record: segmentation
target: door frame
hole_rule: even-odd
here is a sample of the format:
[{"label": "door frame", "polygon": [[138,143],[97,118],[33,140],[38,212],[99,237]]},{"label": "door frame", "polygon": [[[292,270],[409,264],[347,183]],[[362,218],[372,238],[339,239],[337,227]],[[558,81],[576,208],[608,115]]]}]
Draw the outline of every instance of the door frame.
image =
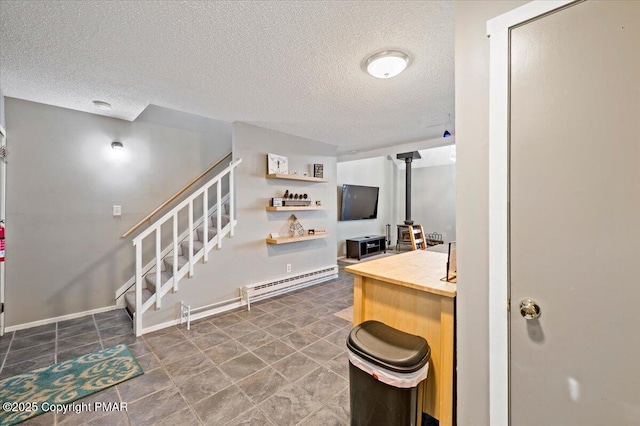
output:
[{"label": "door frame", "polygon": [[509,145],[510,33],[511,29],[526,22],[583,0],[535,0],[511,11],[487,21],[487,35],[490,39],[490,62],[489,153],[489,351],[489,381],[490,425],[510,425],[509,376],[510,351],[509,324],[510,298],[509,300]]},{"label": "door frame", "polygon": [[[5,158],[0,158],[0,220],[6,221],[6,165]],[[2,305],[2,309],[0,312],[0,336],[4,336],[5,324],[5,316],[4,312],[6,308],[5,303],[5,263],[0,261],[0,302]],[[0,147],[6,147],[6,129],[0,124]]]}]

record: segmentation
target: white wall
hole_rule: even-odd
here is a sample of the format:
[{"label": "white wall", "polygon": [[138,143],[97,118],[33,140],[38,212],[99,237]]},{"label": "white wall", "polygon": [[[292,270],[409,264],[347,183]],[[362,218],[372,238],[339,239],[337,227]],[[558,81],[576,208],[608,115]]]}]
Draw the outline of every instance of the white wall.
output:
[{"label": "white wall", "polygon": [[[337,250],[338,256],[346,255],[346,239],[369,235],[386,235],[386,224],[392,224],[392,242],[396,220],[397,191],[396,191],[397,169],[393,162],[384,157],[372,158],[338,163],[337,170],[337,179],[336,196],[340,198],[342,184],[351,184],[367,186],[375,186],[380,187],[378,205],[378,219],[349,221],[338,221],[337,226]],[[336,209],[333,218],[339,218],[340,212]]]},{"label": "white wall", "polygon": [[[10,157],[7,169],[7,202],[6,325],[11,326],[113,305],[115,291],[134,274],[134,254],[131,239],[120,239],[122,234],[201,172],[231,150],[231,124],[150,107],[134,123],[11,98],[7,98],[5,109]],[[110,145],[116,139],[124,144],[125,159],[115,160]],[[118,218],[111,216],[114,203],[122,206],[123,216]],[[169,115],[173,117],[174,125],[167,125]]]},{"label": "white wall", "polygon": [[[242,286],[335,265],[336,229],[336,146],[302,138],[242,123],[233,123],[233,157],[243,159],[235,176],[237,195],[236,211],[238,224],[233,238],[224,240],[221,250],[211,252],[208,264],[196,264],[195,277],[180,282],[180,292],[163,297],[163,308],[157,311],[151,310],[146,312],[143,323],[145,327],[177,319],[179,303],[183,301],[194,308],[231,299],[239,295],[238,289]],[[283,195],[286,189],[299,193],[307,193],[315,200],[320,200],[327,210],[295,212],[304,228],[324,228],[331,235],[327,238],[282,245],[268,245],[265,240],[271,232],[286,232],[290,212],[266,212],[270,198]],[[329,183],[314,183],[272,179],[266,179],[267,165],[267,152],[287,156],[290,170],[310,170],[310,166],[315,163],[324,164],[324,177],[328,179]],[[286,264],[292,264],[291,274],[286,272]]]},{"label": "white wall", "polygon": [[[412,221],[423,226],[426,233],[436,232],[442,234],[444,242],[456,241],[456,207],[455,198],[456,194],[455,165],[442,165],[418,168],[412,168]],[[405,183],[406,179],[405,170],[398,170],[397,190],[398,194],[398,211],[399,223],[403,223],[405,216]]]},{"label": "white wall", "polygon": [[1,126],[6,128],[5,123],[5,100],[1,87],[0,88],[0,124]]},{"label": "white wall", "polygon": [[458,274],[457,315],[457,424],[480,426],[489,424],[489,381],[488,272],[488,180],[489,166],[488,157],[489,119],[489,40],[486,35],[486,21],[526,3],[526,1],[455,1],[455,21],[456,40],[455,44],[456,80],[456,135],[457,157],[456,171],[457,191],[457,252]]}]

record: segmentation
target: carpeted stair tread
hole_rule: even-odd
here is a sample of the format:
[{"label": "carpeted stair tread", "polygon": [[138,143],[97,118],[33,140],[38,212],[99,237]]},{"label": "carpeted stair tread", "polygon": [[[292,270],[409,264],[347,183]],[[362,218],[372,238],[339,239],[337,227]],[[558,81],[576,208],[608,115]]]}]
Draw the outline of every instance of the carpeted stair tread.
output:
[{"label": "carpeted stair tread", "polygon": [[[227,225],[230,221],[230,216],[227,214],[222,214],[221,217],[222,225],[223,227]],[[214,228],[217,224],[217,215],[215,212],[214,214],[210,216],[210,223]]]},{"label": "carpeted stair tread", "polygon": [[[173,271],[173,266],[174,260],[173,256],[167,256],[167,257],[163,259],[165,265],[168,270]],[[177,257],[178,261],[178,269],[181,269],[184,265],[188,263],[188,257],[183,256],[179,256]]]},{"label": "carpeted stair tread", "polygon": [[[208,240],[210,241],[213,237],[217,235],[218,231],[217,228],[213,227],[209,227],[208,230]],[[199,227],[197,230],[197,234],[199,242],[200,241],[204,241],[204,232],[203,227]]]},{"label": "carpeted stair tread", "polygon": [[[204,244],[202,241],[198,240],[194,240],[193,245],[194,249],[193,253],[195,254],[203,248]],[[189,245],[189,242],[190,241],[186,240],[181,243],[182,254],[186,257],[187,257]]]},{"label": "carpeted stair tread", "polygon": [[[136,295],[135,291],[129,291],[124,296],[126,305],[130,312],[133,313],[136,311]],[[142,289],[142,301],[143,305],[150,297],[152,297],[153,293],[147,289]]]},{"label": "carpeted stair tread", "polygon": [[[149,272],[145,277],[145,281],[149,290],[153,293],[155,293],[157,285],[156,284],[157,278],[155,272]],[[165,284],[172,276],[172,270],[168,271],[161,272],[161,284]]]}]

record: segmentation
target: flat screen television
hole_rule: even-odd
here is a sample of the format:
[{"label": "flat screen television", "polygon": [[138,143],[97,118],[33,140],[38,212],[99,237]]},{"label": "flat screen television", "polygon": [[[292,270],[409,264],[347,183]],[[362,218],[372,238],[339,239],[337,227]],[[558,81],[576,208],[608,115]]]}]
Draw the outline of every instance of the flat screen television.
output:
[{"label": "flat screen television", "polygon": [[341,212],[340,221],[371,219],[377,219],[377,213],[379,188],[366,186],[343,184],[342,189],[342,195]]}]

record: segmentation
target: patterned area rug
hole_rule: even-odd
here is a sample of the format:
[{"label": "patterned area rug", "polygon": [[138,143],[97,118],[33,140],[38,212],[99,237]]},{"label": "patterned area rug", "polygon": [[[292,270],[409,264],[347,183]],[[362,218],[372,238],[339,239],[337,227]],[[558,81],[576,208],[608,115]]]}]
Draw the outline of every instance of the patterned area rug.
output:
[{"label": "patterned area rug", "polygon": [[13,425],[48,411],[60,410],[64,405],[143,374],[142,369],[130,352],[127,346],[123,344],[85,355],[63,362],[22,374],[0,381],[0,401],[2,405],[0,412],[0,425]]}]

